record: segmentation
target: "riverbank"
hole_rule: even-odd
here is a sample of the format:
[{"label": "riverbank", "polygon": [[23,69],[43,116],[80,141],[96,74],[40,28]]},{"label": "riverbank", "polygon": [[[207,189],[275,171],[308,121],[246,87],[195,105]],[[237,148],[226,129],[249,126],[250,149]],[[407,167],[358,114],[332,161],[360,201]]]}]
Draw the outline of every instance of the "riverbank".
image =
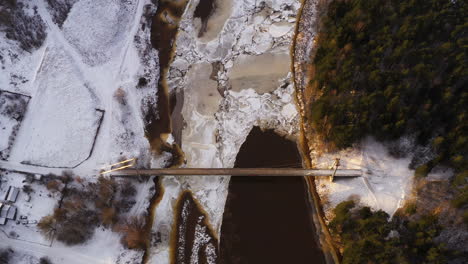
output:
[{"label": "riverbank", "polygon": [[[300,177],[231,177],[226,207],[223,218],[220,246],[221,263],[325,263],[310,213],[313,208],[309,203],[305,180]],[[302,163],[296,143],[278,135],[271,130],[261,131],[258,127],[254,127],[239,151],[235,164],[235,168],[274,167],[301,167]]]},{"label": "riverbank", "polygon": [[[292,39],[299,2],[292,0],[281,0],[258,4],[253,1],[214,1],[212,10],[196,12],[198,6],[208,2],[194,0],[187,4],[179,22],[179,28],[174,45],[174,57],[167,72],[167,86],[169,97],[174,94],[184,98],[176,101],[180,111],[181,135],[172,135],[175,141],[180,141],[181,148],[185,155],[185,166],[214,168],[233,167],[237,153],[253,126],[275,129],[278,134],[294,137],[297,133],[297,116],[289,70],[281,62],[287,58]],[[205,226],[213,231],[213,237],[219,237],[230,177],[170,177],[161,177],[161,185],[165,191],[164,195],[155,210],[155,215],[152,227],[152,241],[147,263],[168,263],[174,254],[171,244],[171,238],[181,227],[174,221],[181,218],[175,204],[188,189],[206,215]],[[243,68],[248,66],[253,68],[245,79]],[[263,71],[268,68],[270,63],[276,64],[271,70]],[[162,156],[170,159],[170,155],[163,152]],[[265,85],[260,86],[258,80],[265,81]],[[168,142],[172,141],[169,135]]]},{"label": "riverbank", "polygon": [[[306,98],[310,96],[307,92],[308,83],[310,79],[308,65],[311,63],[314,41],[319,29],[319,20],[321,16],[326,8],[328,1],[312,1],[304,0],[301,7],[295,29],[295,37],[290,51],[292,61],[291,68],[295,90],[295,101],[299,110],[301,122],[299,123],[300,131],[298,138],[298,147],[302,156],[303,166],[306,168],[315,168],[316,166],[313,162],[314,156],[317,155],[317,146],[312,145],[313,139],[307,135],[311,135],[305,113],[306,103]],[[311,214],[315,224],[321,246],[327,263],[340,263],[341,256],[334,243],[326,222],[325,213],[322,206],[321,199],[317,191],[315,178],[311,177],[305,177],[308,192],[309,202],[313,207],[314,213]]]}]

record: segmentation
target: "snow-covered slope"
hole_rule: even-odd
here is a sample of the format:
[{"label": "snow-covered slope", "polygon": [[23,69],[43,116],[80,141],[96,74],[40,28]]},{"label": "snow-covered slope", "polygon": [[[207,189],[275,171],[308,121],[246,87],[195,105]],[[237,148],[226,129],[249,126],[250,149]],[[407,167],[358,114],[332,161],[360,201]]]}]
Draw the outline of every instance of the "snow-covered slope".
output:
[{"label": "snow-covered slope", "polygon": [[[117,162],[121,158],[137,157],[140,165],[148,166],[152,157],[147,139],[145,138],[142,111],[147,105],[156,102],[156,85],[159,71],[156,52],[152,51],[147,16],[154,12],[155,7],[150,0],[128,1],[113,0],[103,1],[73,0],[16,0],[12,6],[0,3],[0,13],[10,20],[0,22],[0,95],[18,93],[18,99],[30,98],[22,119],[15,123],[2,114],[0,120],[5,132],[0,130],[2,149],[6,138],[12,138],[11,154],[2,161],[0,166],[6,169],[40,173],[60,173],[60,167],[71,168],[75,174],[90,181],[94,181],[101,166]],[[28,230],[17,229],[22,240],[6,237],[4,232],[0,232],[0,247],[11,247],[18,252],[17,258],[27,259],[20,254],[29,255],[33,264],[46,254],[55,263],[134,263],[141,260],[142,252],[127,250],[120,243],[120,235],[108,229],[97,229],[93,238],[84,245],[69,247],[54,240],[51,247],[35,243],[36,237],[28,235]],[[138,215],[147,210],[153,182],[139,185],[138,201],[130,212]],[[41,214],[34,213],[33,219],[52,213],[56,203],[51,202],[44,206],[32,204],[36,211],[42,208]],[[17,183],[3,176],[5,188],[11,184],[20,187],[25,183]],[[18,215],[27,213],[20,198]],[[10,137],[13,126],[20,125],[15,137]],[[9,221],[7,225],[3,231],[16,227],[16,223]],[[142,76],[146,79],[146,85],[137,85]]]},{"label": "snow-covered slope", "polygon": [[[145,1],[104,1],[97,4],[93,1],[79,1],[73,5],[61,28],[54,21],[49,11],[54,10],[44,1],[30,1],[46,26],[47,37],[41,47],[28,53],[18,47],[18,43],[3,37],[1,51],[4,55],[2,66],[2,90],[23,93],[31,97],[30,103],[15,142],[10,160],[17,163],[21,162],[50,167],[74,167],[78,165],[77,170],[86,173],[98,170],[102,165],[112,163],[121,157],[140,157],[142,161],[149,161],[148,144],[144,136],[141,111],[144,102],[155,100],[155,89],[148,87],[137,89],[139,75],[145,74],[149,67],[155,67],[156,54],[145,53],[140,44],[149,38],[149,32],[140,32]],[[152,80],[157,79],[157,68],[152,68],[153,73]],[[19,84],[12,84],[15,79],[25,79]],[[141,43],[133,42],[137,33]],[[26,67],[17,68],[18,64]]]}]

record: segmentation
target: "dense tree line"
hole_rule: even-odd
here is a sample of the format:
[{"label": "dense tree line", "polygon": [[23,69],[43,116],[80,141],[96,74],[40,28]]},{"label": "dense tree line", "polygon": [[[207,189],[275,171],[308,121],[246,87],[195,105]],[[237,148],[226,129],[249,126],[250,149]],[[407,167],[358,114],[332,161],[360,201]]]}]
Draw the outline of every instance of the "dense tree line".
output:
[{"label": "dense tree line", "polygon": [[468,132],[468,92],[466,88],[468,79],[468,2],[455,0],[411,0],[407,1],[389,0],[366,1],[362,0],[334,0],[329,6],[327,16],[323,18],[323,25],[317,39],[317,48],[314,60],[311,88],[319,97],[310,102],[307,115],[314,129],[331,148],[342,148],[350,146],[367,135],[372,135],[383,141],[396,139],[404,135],[415,136],[419,145],[431,146],[436,156],[432,160],[424,164],[420,164],[415,175],[426,176],[435,165],[443,164],[455,168],[457,174],[452,181],[460,194],[453,200],[453,205],[460,208],[468,206],[467,168]]},{"label": "dense tree line", "polygon": [[389,215],[382,211],[373,212],[369,207],[359,207],[352,201],[341,202],[334,210],[335,217],[330,224],[330,228],[334,234],[340,234],[340,239],[344,249],[343,258],[343,263],[399,263],[446,263],[449,257],[457,257],[456,253],[445,250],[442,245],[439,245],[433,242],[435,237],[440,233],[441,228],[437,223],[437,218],[433,215],[424,216],[417,220],[409,222],[398,216],[389,221]]},{"label": "dense tree line", "polygon": [[[451,206],[467,211],[468,203],[468,116],[467,112],[468,100],[467,82],[468,78],[468,2],[456,0],[377,0],[373,1],[357,0],[334,0],[330,4],[316,41],[316,50],[311,71],[310,89],[315,96],[308,104],[307,117],[313,129],[332,150],[348,147],[370,134],[381,141],[392,141],[406,135],[415,136],[418,145],[429,146],[434,154],[430,161],[413,162],[416,177],[424,177],[437,165],[449,166],[455,170],[455,176],[450,180],[455,193]],[[373,212],[368,208],[357,207],[351,200],[340,204],[335,209],[335,218],[330,224],[330,230],[339,236],[343,252],[343,263],[444,263],[455,256],[434,241],[441,231],[436,215],[412,217],[396,216],[390,222],[388,215],[381,211]],[[415,208],[408,206],[405,213],[415,213]],[[468,223],[468,213],[464,213],[465,222]]]}]

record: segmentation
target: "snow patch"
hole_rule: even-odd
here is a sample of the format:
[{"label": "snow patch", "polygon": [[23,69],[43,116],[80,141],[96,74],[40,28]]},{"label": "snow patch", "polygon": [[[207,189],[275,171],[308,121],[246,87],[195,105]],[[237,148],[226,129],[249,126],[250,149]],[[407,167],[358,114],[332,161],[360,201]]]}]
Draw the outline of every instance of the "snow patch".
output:
[{"label": "snow patch", "polygon": [[72,61],[60,47],[49,47],[36,81],[37,89],[36,96],[31,99],[29,111],[35,115],[26,114],[18,141],[22,143],[12,152],[12,160],[22,159],[28,163],[44,166],[57,167],[74,167],[87,158],[91,151],[96,133],[103,113],[95,109],[95,97],[89,90],[89,84],[83,83],[78,71],[73,65]]},{"label": "snow patch", "polygon": [[412,157],[400,158],[392,157],[388,152],[387,147],[371,138],[368,138],[361,143],[359,148],[352,148],[333,153],[325,154],[317,159],[317,167],[322,168],[328,168],[332,166],[335,157],[340,157],[340,169],[361,169],[364,176],[351,179],[337,178],[332,182],[325,178],[316,180],[317,184],[317,190],[322,199],[327,219],[331,220],[333,216],[331,210],[340,202],[350,199],[357,198],[362,205],[370,207],[375,210],[382,210],[386,212],[391,216],[403,205],[403,201],[410,194],[414,170],[409,169],[409,165]]},{"label": "snow patch", "polygon": [[101,64],[109,60],[118,50],[122,48],[122,41],[131,24],[132,15],[135,11],[137,1],[127,1],[105,0],[98,1],[88,0],[83,0],[76,3],[71,10],[66,21],[63,25],[63,32],[66,39],[78,50],[82,57],[84,62],[92,66]]}]

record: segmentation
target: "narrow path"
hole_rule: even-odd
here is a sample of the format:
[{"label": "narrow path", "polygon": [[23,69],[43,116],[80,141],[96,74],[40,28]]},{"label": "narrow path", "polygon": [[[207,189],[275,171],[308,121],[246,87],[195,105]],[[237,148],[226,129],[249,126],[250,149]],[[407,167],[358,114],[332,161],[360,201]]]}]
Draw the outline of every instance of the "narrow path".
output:
[{"label": "narrow path", "polygon": [[47,174],[51,173],[56,174],[60,174],[65,170],[75,171],[73,169],[51,168],[44,167],[38,166],[28,165],[16,162],[10,161],[6,161],[0,160],[0,169],[3,169],[16,172],[21,172],[35,174]]}]

